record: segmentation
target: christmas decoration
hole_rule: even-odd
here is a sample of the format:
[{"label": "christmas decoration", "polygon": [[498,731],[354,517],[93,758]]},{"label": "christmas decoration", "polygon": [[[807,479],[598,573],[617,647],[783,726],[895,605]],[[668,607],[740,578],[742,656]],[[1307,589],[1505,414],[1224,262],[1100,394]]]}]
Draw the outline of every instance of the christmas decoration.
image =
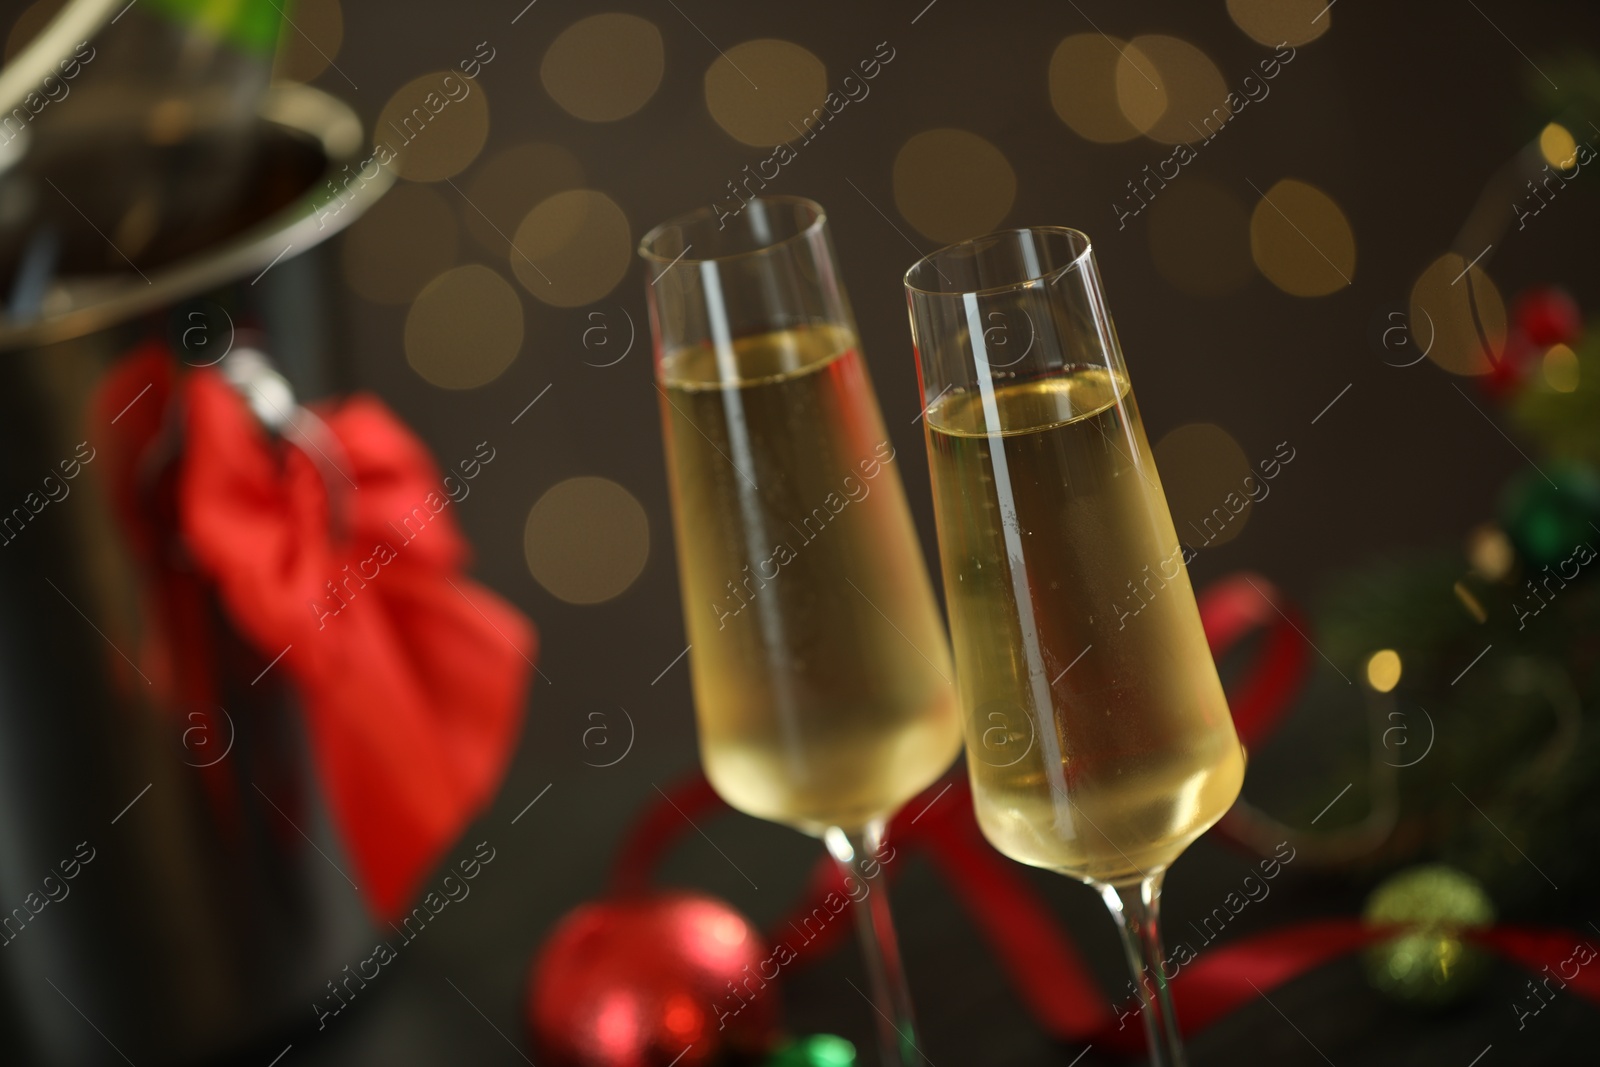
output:
[{"label": "christmas decoration", "polygon": [[1578,338],[1581,332],[1581,318],[1577,303],[1565,290],[1552,286],[1536,286],[1522,291],[1513,308],[1513,318],[1522,333],[1533,345],[1543,348],[1560,343],[1570,344]]},{"label": "christmas decoration", "polygon": [[763,1067],[852,1067],[856,1062],[855,1048],[851,1043],[834,1035],[818,1034],[789,1043],[764,1062]]},{"label": "christmas decoration", "polygon": [[1428,865],[1411,868],[1386,880],[1370,895],[1362,917],[1373,926],[1406,926],[1407,931],[1368,947],[1363,954],[1368,982],[1396,1002],[1423,1007],[1438,1007],[1457,1002],[1479,984],[1487,970],[1488,955],[1464,936],[1466,931],[1489,927],[1494,921],[1493,908],[1481,885],[1469,876],[1446,865]]},{"label": "christmas decoration", "polygon": [[1501,351],[1491,352],[1489,372],[1481,380],[1489,395],[1503,401],[1514,399],[1535,377],[1535,372],[1553,346],[1575,343],[1583,333],[1578,305],[1565,290],[1552,286],[1534,286],[1521,293],[1514,304],[1508,330]]},{"label": "christmas decoration", "polygon": [[1575,547],[1586,542],[1600,542],[1600,474],[1587,464],[1573,460],[1557,460],[1541,465],[1541,471],[1526,471],[1514,478],[1505,491],[1501,504],[1501,520],[1517,549],[1530,565],[1528,577],[1537,583],[1540,569],[1558,564],[1572,553]]},{"label": "christmas decoration", "polygon": [[[779,1001],[771,959],[761,935],[733,907],[708,896],[688,892],[625,898],[583,905],[562,919],[536,959],[531,974],[528,1015],[539,1062],[547,1067],[695,1067],[722,1062],[726,1057],[762,1055],[775,1045]],[[781,1061],[784,1065],[850,1063],[851,1059],[819,1059],[827,1044],[801,1046],[799,1059]]]},{"label": "christmas decoration", "polygon": [[[1501,911],[1517,915],[1547,902],[1552,882],[1571,892],[1600,887],[1600,857],[1572,843],[1600,836],[1600,738],[1592,711],[1600,700],[1595,633],[1600,633],[1600,490],[1600,338],[1582,328],[1572,297],[1552,287],[1535,287],[1515,299],[1508,349],[1519,345],[1536,356],[1505,400],[1525,444],[1517,444],[1529,461],[1502,489],[1495,521],[1464,531],[1463,546],[1383,560],[1341,577],[1316,617],[1317,644],[1346,674],[1355,675],[1377,649],[1393,649],[1405,667],[1393,690],[1370,700],[1383,751],[1375,765],[1369,747],[1347,749],[1344,763],[1327,781],[1365,780],[1394,810],[1389,829],[1345,866],[1375,875],[1427,860],[1446,862],[1480,881]],[[1522,855],[1505,849],[1505,839],[1515,840]]]},{"label": "christmas decoration", "polygon": [[[1600,331],[1590,331],[1581,341],[1566,345],[1553,346],[1542,357],[1544,372],[1531,380],[1511,401],[1510,413],[1522,435],[1535,441],[1539,451],[1555,458],[1583,461],[1593,467],[1600,467],[1600,433],[1595,432],[1600,423]],[[1551,374],[1559,368],[1559,377]]]},{"label": "christmas decoration", "polygon": [[[965,775],[934,784],[889,829],[895,849],[925,850],[998,960],[1019,1000],[1045,1032],[1066,1043],[1092,1043],[1132,1056],[1143,1052],[1142,1032],[1131,1022],[1139,1008],[1136,998],[1111,1008],[1065,929],[1018,867],[987,846],[975,822]],[[1430,923],[1436,915],[1450,915],[1460,938],[1537,974],[1568,959],[1582,934],[1570,930],[1455,921],[1462,914],[1473,917],[1459,888],[1437,895],[1447,904],[1437,909],[1429,890],[1387,896],[1416,906],[1386,906],[1383,915],[1411,915],[1380,924],[1355,916],[1303,921],[1211,946],[1181,965],[1173,981],[1178,1023],[1190,1035],[1302,974],[1409,932],[1394,927]],[[592,1037],[592,1004],[598,991],[610,990],[620,1003],[661,1005],[660,997],[633,998],[626,992],[635,981],[652,991],[662,983],[643,974],[662,968],[675,975],[691,969],[674,951],[638,960],[636,929],[656,928],[655,899],[624,896],[620,902],[588,905],[569,916],[553,933],[536,966],[532,1009],[535,1031],[564,1051],[548,1060],[563,1067],[633,1063],[665,1063],[682,1052],[685,1063],[708,1064],[730,1049],[714,1039],[705,1048],[657,1043],[630,1062],[609,1058]],[[639,816],[616,861],[613,879],[624,885],[641,883],[681,836],[727,809],[700,775],[674,787]],[[826,875],[837,870],[824,858],[793,914],[811,914],[835,888]],[[1600,969],[1586,968],[1568,982],[1574,993],[1600,1005]],[[660,1031],[663,1015],[628,1014],[629,1036],[644,1028]],[[830,947],[820,938],[784,966],[804,968]],[[597,979],[592,985],[579,977],[587,961],[596,961]],[[592,923],[594,942],[581,941],[580,923]],[[644,920],[627,919],[628,907],[644,907]],[[745,990],[745,958],[733,987]],[[644,1040],[629,1040],[618,1047],[645,1049]],[[775,925],[774,940],[782,936],[787,917]],[[733,914],[727,906],[713,903],[723,914]]]}]

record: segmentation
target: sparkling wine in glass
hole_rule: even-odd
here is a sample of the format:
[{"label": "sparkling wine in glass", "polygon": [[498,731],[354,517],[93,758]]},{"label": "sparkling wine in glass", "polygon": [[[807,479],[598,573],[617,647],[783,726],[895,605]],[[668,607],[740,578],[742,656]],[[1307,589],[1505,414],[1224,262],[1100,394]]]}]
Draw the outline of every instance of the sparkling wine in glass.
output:
[{"label": "sparkling wine in glass", "polygon": [[776,197],[752,200],[733,221],[705,209],[665,223],[643,238],[649,306],[702,764],[712,785],[730,806],[821,838],[843,871],[871,887],[855,909],[870,978],[885,1064],[910,1063],[917,1057],[912,1013],[881,876],[886,819],[949,767],[961,745],[948,646],[898,474],[898,458],[884,427],[862,357],[821,207],[807,199]]},{"label": "sparkling wine in glass", "polygon": [[1138,988],[1153,1063],[1183,1063],[1157,925],[1163,873],[1185,848],[1229,809],[1242,786],[1243,755],[1205,637],[1180,547],[1136,406],[1087,236],[1066,228],[1037,228],[996,233],[943,249],[918,262],[906,275],[908,306],[926,412],[925,429],[946,595],[976,814],[988,841],[1014,860],[1066,874],[1096,887],[1117,920]]}]

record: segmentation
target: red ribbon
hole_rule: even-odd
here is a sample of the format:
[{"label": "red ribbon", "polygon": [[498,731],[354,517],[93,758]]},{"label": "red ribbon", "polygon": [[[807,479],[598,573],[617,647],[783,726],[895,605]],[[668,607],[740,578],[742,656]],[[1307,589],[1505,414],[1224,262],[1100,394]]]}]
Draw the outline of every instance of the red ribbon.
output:
[{"label": "red ribbon", "polygon": [[1228,691],[1228,701],[1238,735],[1247,747],[1259,743],[1274,730],[1303,684],[1310,653],[1302,634],[1306,624],[1301,612],[1266,579],[1255,574],[1239,573],[1218,580],[1201,591],[1196,598],[1212,655],[1219,659],[1254,631],[1264,630],[1261,649]]},{"label": "red ribbon", "polygon": [[[97,438],[111,443],[110,490],[130,542],[148,566],[155,618],[143,653],[166,688],[203,703],[216,697],[204,600],[215,597],[260,664],[290,677],[304,704],[319,780],[369,906],[383,920],[403,912],[421,879],[474,814],[493,797],[516,740],[537,638],[530,621],[500,598],[461,575],[469,555],[440,476],[424,446],[376,399],[358,396],[319,412],[325,441],[291,427],[280,442],[269,436],[231,385],[211,369],[175,375],[171,356],[156,344],[133,353],[106,376],[91,416]],[[152,475],[170,456],[170,472]]]},{"label": "red ribbon", "polygon": [[[918,814],[915,825],[905,816],[894,821],[889,837],[897,852],[925,846],[998,961],[1019,998],[1043,1030],[1065,1043],[1096,1043],[1134,1056],[1145,1048],[1137,998],[1129,998],[1118,1008],[1100,990],[1070,938],[1018,866],[1004,859],[983,840],[972,813],[966,781],[952,778],[905,806]],[[1393,927],[1374,927],[1353,916],[1302,921],[1204,950],[1170,981],[1179,1025],[1185,1034],[1194,1034],[1247,1003],[1304,974],[1397,933]],[[632,895],[647,891],[651,872],[691,824],[729,810],[699,774],[668,790],[666,799],[649,807],[626,838],[613,870],[613,892]],[[1542,972],[1600,1006],[1600,967],[1586,966],[1569,975],[1562,965],[1571,962],[1582,935],[1560,929],[1504,926],[1484,931],[1462,931],[1464,936],[1537,974]],[[843,936],[843,924],[826,924],[816,937],[790,937],[795,925],[820,908],[829,893],[844,894],[843,878],[830,860],[821,859],[794,911],[768,932],[770,942],[787,941],[802,965],[830,952]],[[881,869],[892,878],[904,867],[899,855]]]}]

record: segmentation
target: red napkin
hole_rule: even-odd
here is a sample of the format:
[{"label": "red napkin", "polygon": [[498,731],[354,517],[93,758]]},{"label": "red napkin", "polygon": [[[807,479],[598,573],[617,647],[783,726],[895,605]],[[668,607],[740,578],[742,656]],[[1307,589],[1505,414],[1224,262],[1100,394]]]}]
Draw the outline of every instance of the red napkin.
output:
[{"label": "red napkin", "polygon": [[[181,433],[174,487],[176,528],[194,568],[213,587],[232,623],[270,668],[291,678],[304,705],[319,780],[354,868],[358,889],[378,918],[394,918],[409,905],[419,881],[492,796],[513,750],[537,642],[532,624],[507,602],[461,575],[469,553],[438,471],[423,445],[376,399],[360,395],[318,413],[321,419],[272,439],[230,384],[209,368],[176,378],[150,373],[166,356],[148,348],[137,353],[106,383],[106,397],[120,399],[152,378],[177,401]],[[168,397],[146,397],[141,402],[159,411]],[[159,420],[144,418],[154,444]]]}]

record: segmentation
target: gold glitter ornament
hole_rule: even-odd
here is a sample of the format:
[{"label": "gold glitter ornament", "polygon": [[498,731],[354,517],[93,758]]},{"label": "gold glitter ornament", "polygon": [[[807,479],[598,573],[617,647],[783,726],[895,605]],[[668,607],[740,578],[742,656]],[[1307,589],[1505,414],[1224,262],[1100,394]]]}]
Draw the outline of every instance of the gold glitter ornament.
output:
[{"label": "gold glitter ornament", "polygon": [[1462,935],[1464,931],[1489,927],[1495,921],[1492,903],[1481,885],[1472,877],[1449,866],[1436,864],[1411,867],[1382,882],[1369,897],[1362,915],[1367,925],[1404,925],[1411,928],[1367,948],[1363,954],[1368,983],[1393,1001],[1415,1007],[1434,1008],[1455,1003],[1478,985],[1487,970],[1487,953]]}]

